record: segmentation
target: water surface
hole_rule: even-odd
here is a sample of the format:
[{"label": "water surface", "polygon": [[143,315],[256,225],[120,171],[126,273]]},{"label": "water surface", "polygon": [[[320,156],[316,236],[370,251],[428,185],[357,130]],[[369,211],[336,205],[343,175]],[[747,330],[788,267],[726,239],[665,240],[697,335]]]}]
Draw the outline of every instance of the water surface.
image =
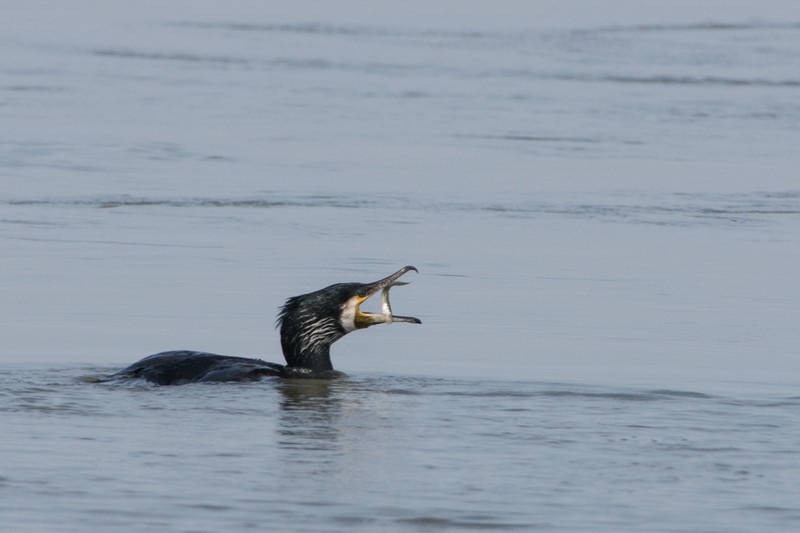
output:
[{"label": "water surface", "polygon": [[[793,3],[775,0],[752,7],[715,2],[642,7],[639,2],[503,2],[496,7],[449,2],[421,5],[225,3],[0,3],[0,338],[0,522],[11,531],[330,531],[507,529],[557,531],[796,531],[800,523],[798,449],[800,186],[798,178],[800,18]],[[92,379],[158,351],[187,348],[282,361],[273,318],[284,299],[338,282],[377,280],[409,263],[421,270],[392,294],[396,313],[421,317],[423,326],[395,324],[349,335],[333,346],[333,362],[350,377],[329,383],[280,381],[171,387],[90,383]]]}]

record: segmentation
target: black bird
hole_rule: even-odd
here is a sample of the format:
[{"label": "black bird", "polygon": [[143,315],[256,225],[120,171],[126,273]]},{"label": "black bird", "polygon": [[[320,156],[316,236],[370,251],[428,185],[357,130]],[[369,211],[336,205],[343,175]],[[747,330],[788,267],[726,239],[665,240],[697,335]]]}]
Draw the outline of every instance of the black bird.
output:
[{"label": "black bird", "polygon": [[[373,283],[340,283],[306,294],[289,298],[279,312],[277,324],[280,328],[281,343],[286,365],[266,362],[259,359],[220,355],[186,350],[162,352],[145,358],[107,377],[104,381],[115,381],[131,379],[143,379],[159,385],[175,385],[196,382],[223,381],[248,381],[257,380],[264,376],[275,376],[287,378],[330,378],[344,375],[334,370],[330,358],[330,345],[348,333],[377,324],[394,322],[421,323],[418,318],[393,315],[389,301],[390,287],[407,284],[396,280],[409,271],[418,271],[414,266],[406,266],[389,276]],[[382,314],[360,311],[360,305],[378,291],[382,291]]]}]

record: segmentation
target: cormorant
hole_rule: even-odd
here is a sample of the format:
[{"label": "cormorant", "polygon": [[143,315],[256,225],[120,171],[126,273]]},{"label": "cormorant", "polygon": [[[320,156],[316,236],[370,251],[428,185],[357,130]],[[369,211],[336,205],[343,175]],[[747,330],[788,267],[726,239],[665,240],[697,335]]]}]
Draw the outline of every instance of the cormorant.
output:
[{"label": "cormorant", "polygon": [[[161,352],[145,358],[107,377],[104,381],[114,381],[130,379],[143,379],[159,385],[175,385],[196,382],[223,381],[248,381],[257,380],[264,376],[276,376],[286,378],[329,378],[343,375],[333,369],[330,358],[330,345],[348,333],[380,323],[403,322],[421,324],[419,318],[393,315],[389,301],[390,287],[407,284],[396,280],[411,270],[418,272],[414,266],[406,266],[386,278],[370,283],[340,283],[306,294],[289,298],[280,310],[276,325],[280,327],[281,345],[287,365],[266,362],[259,359],[220,355],[186,350]],[[378,291],[382,291],[382,314],[360,311],[360,305]]]}]

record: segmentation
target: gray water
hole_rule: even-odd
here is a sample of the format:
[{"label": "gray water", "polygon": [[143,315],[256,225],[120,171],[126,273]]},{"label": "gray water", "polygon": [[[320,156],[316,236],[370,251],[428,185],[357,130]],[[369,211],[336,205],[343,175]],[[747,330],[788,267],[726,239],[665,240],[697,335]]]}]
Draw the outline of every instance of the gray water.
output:
[{"label": "gray water", "polygon": [[[4,531],[434,531],[441,530],[646,531],[796,531],[800,526],[800,342],[800,176],[800,10],[792,3],[669,2],[657,6],[620,2],[378,3],[105,2],[0,2],[0,528]],[[344,281],[373,281],[409,263],[421,270],[392,293],[395,313],[421,317],[423,325],[394,324],[348,335],[333,346],[333,364],[350,377],[330,382],[276,381],[165,387],[91,383],[94,379],[159,350],[194,349],[282,361],[274,317],[285,298]]]}]

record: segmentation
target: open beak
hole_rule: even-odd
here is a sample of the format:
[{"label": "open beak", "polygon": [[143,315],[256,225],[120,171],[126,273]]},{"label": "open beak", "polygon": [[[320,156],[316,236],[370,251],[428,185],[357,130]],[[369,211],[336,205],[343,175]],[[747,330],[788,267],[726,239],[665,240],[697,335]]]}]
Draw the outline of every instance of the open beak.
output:
[{"label": "open beak", "polygon": [[[393,314],[389,299],[389,292],[392,287],[404,285],[408,283],[397,281],[400,277],[412,270],[418,272],[416,268],[412,266],[406,266],[393,274],[383,279],[370,283],[364,284],[359,291],[354,323],[358,329],[365,328],[375,324],[401,322],[421,324],[421,320],[415,317],[402,316]],[[381,314],[362,312],[359,305],[381,290],[382,310]]]}]

